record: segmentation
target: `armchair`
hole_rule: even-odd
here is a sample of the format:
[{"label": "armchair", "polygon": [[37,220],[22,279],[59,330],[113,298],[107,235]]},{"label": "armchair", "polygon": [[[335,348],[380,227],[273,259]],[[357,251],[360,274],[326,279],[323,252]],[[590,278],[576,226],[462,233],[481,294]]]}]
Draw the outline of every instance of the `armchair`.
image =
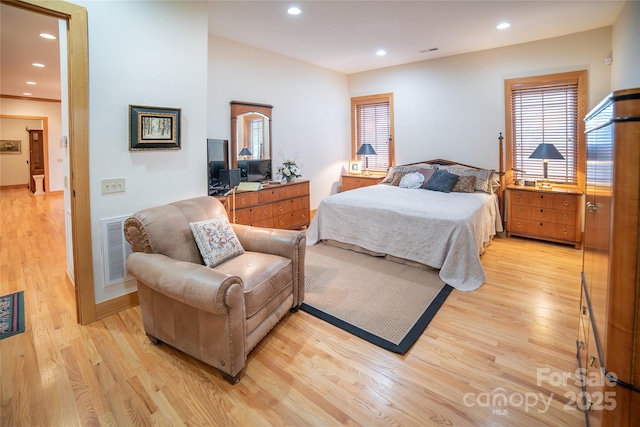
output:
[{"label": "armchair", "polygon": [[134,252],[127,259],[126,268],[137,279],[138,293],[145,332],[154,344],[164,342],[218,369],[226,380],[233,384],[239,381],[249,353],[289,311],[296,312],[304,298],[304,264],[306,236],[302,231],[257,228],[236,224],[231,225],[245,252],[223,262],[212,268],[205,266],[189,224],[227,215],[223,204],[214,197],[205,196],[142,210],[129,217],[124,224],[124,233]]}]

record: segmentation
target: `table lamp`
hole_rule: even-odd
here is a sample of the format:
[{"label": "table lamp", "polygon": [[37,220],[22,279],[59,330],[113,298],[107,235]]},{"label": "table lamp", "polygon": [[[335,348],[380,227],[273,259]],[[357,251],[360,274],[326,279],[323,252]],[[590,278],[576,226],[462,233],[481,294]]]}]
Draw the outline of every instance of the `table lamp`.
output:
[{"label": "table lamp", "polygon": [[543,177],[544,179],[541,188],[549,189],[552,188],[548,180],[548,160],[564,160],[564,158],[554,145],[549,143],[541,143],[528,158],[535,159],[543,159]]},{"label": "table lamp", "polygon": [[246,147],[243,147],[239,154],[239,156],[244,156],[245,160],[252,155],[251,151]]},{"label": "table lamp", "polygon": [[359,155],[364,155],[365,157],[365,169],[364,174],[368,176],[369,175],[370,175],[368,168],[368,155],[375,155],[377,154],[371,144],[367,143],[365,143],[361,145],[356,154]]}]

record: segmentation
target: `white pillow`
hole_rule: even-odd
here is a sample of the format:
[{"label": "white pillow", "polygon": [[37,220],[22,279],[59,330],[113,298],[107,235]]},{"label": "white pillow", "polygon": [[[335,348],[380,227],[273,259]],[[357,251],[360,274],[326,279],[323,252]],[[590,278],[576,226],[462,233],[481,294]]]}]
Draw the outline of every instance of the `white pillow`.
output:
[{"label": "white pillow", "polygon": [[213,267],[231,258],[244,253],[244,250],[230,224],[225,216],[221,216],[215,218],[189,224],[205,265],[209,267]]},{"label": "white pillow", "polygon": [[425,178],[423,174],[418,172],[411,172],[413,173],[408,173],[402,177],[399,186],[401,188],[416,189],[421,187],[423,183]]}]

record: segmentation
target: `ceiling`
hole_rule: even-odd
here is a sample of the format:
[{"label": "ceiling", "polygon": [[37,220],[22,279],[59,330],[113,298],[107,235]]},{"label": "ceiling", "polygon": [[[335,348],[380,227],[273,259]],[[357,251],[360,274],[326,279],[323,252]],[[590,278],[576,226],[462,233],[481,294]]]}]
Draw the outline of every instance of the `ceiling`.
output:
[{"label": "ceiling", "polygon": [[[600,1],[594,0],[572,1],[486,1],[482,0],[464,1],[336,1],[330,0],[304,1],[209,1],[209,34],[297,59],[346,74],[539,40],[613,25],[625,1]],[[58,34],[57,19],[14,8],[3,3],[0,7],[1,28],[0,93],[4,95],[24,96],[22,92],[29,92],[36,98],[60,99],[58,43],[39,38],[38,34],[44,31]],[[303,12],[296,16],[287,15],[286,10],[290,5],[297,5]],[[497,31],[496,25],[504,21],[511,22],[511,28]],[[32,62],[45,63],[45,68],[34,68]],[[375,55],[380,48],[388,53],[384,56]],[[35,86],[26,86],[27,80],[37,82]]]}]

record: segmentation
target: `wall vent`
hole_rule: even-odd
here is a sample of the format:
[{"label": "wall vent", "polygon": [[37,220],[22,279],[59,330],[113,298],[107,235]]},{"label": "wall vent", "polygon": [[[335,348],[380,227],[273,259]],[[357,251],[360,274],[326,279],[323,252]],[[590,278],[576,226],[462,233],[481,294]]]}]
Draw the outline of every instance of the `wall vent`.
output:
[{"label": "wall vent", "polygon": [[104,284],[104,288],[123,283],[133,277],[127,271],[125,265],[126,259],[132,252],[131,247],[124,237],[123,226],[125,221],[130,215],[120,217],[101,220],[102,236]]}]

